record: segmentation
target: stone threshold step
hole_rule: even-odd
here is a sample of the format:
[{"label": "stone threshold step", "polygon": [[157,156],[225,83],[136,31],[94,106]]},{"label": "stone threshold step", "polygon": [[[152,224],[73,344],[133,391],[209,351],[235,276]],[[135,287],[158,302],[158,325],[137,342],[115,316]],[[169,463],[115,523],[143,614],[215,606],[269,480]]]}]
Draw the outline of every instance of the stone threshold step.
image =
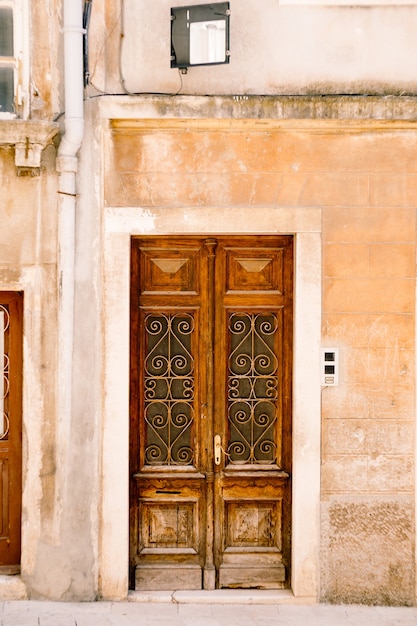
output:
[{"label": "stone threshold step", "polygon": [[316,598],[312,597],[295,597],[293,593],[289,590],[254,590],[246,589],[235,590],[222,589],[210,591],[202,590],[183,591],[133,591],[129,592],[128,600],[131,602],[156,603],[197,604],[261,604],[270,605],[277,604],[308,605],[317,604]]}]

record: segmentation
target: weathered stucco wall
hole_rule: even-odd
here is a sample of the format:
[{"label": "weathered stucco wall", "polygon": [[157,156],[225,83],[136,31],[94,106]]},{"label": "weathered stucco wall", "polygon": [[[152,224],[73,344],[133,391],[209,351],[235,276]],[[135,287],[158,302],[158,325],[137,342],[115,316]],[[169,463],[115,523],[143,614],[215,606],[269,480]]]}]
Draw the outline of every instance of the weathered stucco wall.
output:
[{"label": "weathered stucco wall", "polygon": [[323,391],[323,547],[322,562],[324,599],[338,602],[411,603],[414,589],[413,534],[414,463],[415,299],[415,188],[417,180],[414,158],[414,133],[384,134],[342,139],[344,149],[334,161],[334,169],[341,167],[353,177],[336,206],[323,213],[324,256],[323,277],[324,296],[323,339],[325,345],[337,345],[340,351],[341,365],[341,386]]},{"label": "weathered stucco wall", "polygon": [[[73,378],[64,381],[65,390],[74,386],[76,398],[83,398],[61,416],[57,380],[60,329],[58,311],[60,294],[58,234],[59,214],[58,174],[56,168],[57,124],[51,123],[63,110],[62,2],[53,0],[23,3],[25,9],[16,11],[15,19],[24,36],[20,42],[23,51],[18,77],[24,103],[16,110],[17,120],[1,121],[0,174],[2,197],[0,216],[0,289],[22,291],[24,296],[23,377],[23,475],[21,576],[0,576],[0,587],[3,597],[22,597],[60,599],[94,599],[97,594],[97,570],[98,452],[94,386],[89,377],[91,362],[85,357],[86,334],[91,341],[90,323],[96,328],[94,314],[89,314],[82,300],[76,307],[75,336],[69,350],[74,357]],[[91,295],[93,281],[89,275],[89,263],[98,256],[82,254],[83,245],[87,245],[90,253],[93,236],[88,229],[77,244],[79,260],[76,293],[86,288]],[[78,220],[86,228],[81,215]],[[34,157],[42,153],[39,162]]]},{"label": "weathered stucco wall", "polygon": [[[63,379],[70,405],[60,411],[59,366],[60,338],[62,334],[61,318],[57,312],[60,294],[62,266],[60,262],[58,244],[69,245],[65,240],[65,233],[58,238],[58,227],[66,220],[58,221],[58,190],[41,196],[53,215],[50,231],[55,253],[51,269],[54,273],[54,317],[49,326],[50,348],[50,362],[46,365],[50,378],[49,392],[55,401],[43,406],[43,419],[47,419],[52,432],[50,438],[41,423],[31,426],[38,428],[45,454],[39,469],[36,464],[38,457],[35,436],[28,437],[29,450],[27,471],[28,479],[28,536],[23,548],[22,576],[29,596],[35,599],[75,600],[93,601],[98,596],[98,562],[97,558],[99,495],[99,415],[101,399],[100,362],[100,305],[98,297],[100,252],[98,219],[95,207],[100,194],[92,179],[90,153],[94,146],[95,125],[89,125],[85,134],[86,149],[80,159],[77,189],[82,190],[83,201],[77,205],[75,223],[74,331],[69,345],[70,355],[70,379]],[[39,525],[37,535],[33,525],[37,520]],[[31,337],[31,343],[36,350],[36,341]],[[67,265],[63,271],[71,272]]]},{"label": "weathered stucco wall", "polygon": [[[80,232],[77,242],[75,329],[73,348],[73,399],[65,420],[59,410],[57,381],[59,341],[58,306],[59,299],[58,196],[55,145],[49,145],[43,152],[39,175],[18,175],[13,147],[1,147],[0,152],[0,176],[2,191],[0,218],[0,289],[22,291],[24,299],[23,376],[23,474],[21,576],[0,576],[0,588],[4,598],[23,597],[65,600],[76,599],[92,600],[97,597],[98,487],[98,466],[99,460],[97,415],[99,406],[100,370],[95,363],[100,357],[98,342],[93,346],[93,337],[99,333],[98,319],[100,308],[92,295],[96,292],[95,279],[99,254],[90,253],[96,234],[90,224],[94,212],[78,215],[77,222]],[[72,380],[66,380],[64,384],[69,387]]]},{"label": "weathered stucco wall", "polygon": [[43,0],[43,2],[32,2],[29,20],[30,25],[29,50],[30,64],[29,93],[23,95],[30,101],[30,118],[36,120],[50,120],[63,110],[60,103],[63,80],[62,74],[63,64],[61,37],[61,5],[55,0]]},{"label": "weathered stucco wall", "polygon": [[44,150],[40,175],[36,177],[27,176],[17,177],[13,148],[3,148],[0,152],[0,173],[2,192],[2,209],[0,213],[0,286],[2,290],[15,290],[24,292],[23,381],[23,489],[22,512],[22,579],[29,587],[22,586],[15,576],[13,587],[6,579],[2,581],[6,594],[9,586],[13,597],[25,595],[30,588],[36,572],[39,541],[56,543],[57,486],[55,477],[58,460],[56,456],[56,378],[57,286],[56,200],[55,149],[51,146]]},{"label": "weathered stucco wall", "polygon": [[[222,211],[225,225],[235,213],[235,232],[259,232],[255,217],[268,214],[270,232],[287,232],[281,215],[301,215],[292,232],[308,231],[309,213],[320,210],[322,215],[323,275],[317,274],[317,283],[323,285],[323,345],[340,349],[341,369],[339,387],[323,389],[321,506],[320,597],[327,602],[345,602],[410,604],[414,602],[414,411],[415,377],[414,365],[416,192],[417,174],[414,157],[416,134],[414,121],[388,123],[375,120],[336,121],[309,119],[310,101],[298,102],[306,117],[301,123],[294,119],[269,119],[265,109],[262,121],[230,119],[222,120],[190,118],[185,125],[169,118],[169,111],[164,111],[165,120],[117,120],[111,124],[112,138],[105,151],[104,203],[108,207],[122,207],[125,218],[139,206],[155,229],[161,212],[176,215],[176,232],[181,232],[181,218],[187,233],[194,218],[204,232],[222,232]],[[150,104],[137,101],[136,113],[150,118]],[[172,117],[192,108],[188,99],[183,106],[178,98],[178,109],[170,108]],[[413,101],[401,115],[413,119]],[[125,107],[126,118],[134,118],[134,104]],[[332,117],[331,109],[320,113],[319,118]],[[213,226],[210,207],[218,218]],[[242,117],[250,117],[249,103]],[[217,105],[230,106],[227,99]]]},{"label": "weathered stucco wall", "polygon": [[230,64],[226,65],[189,68],[187,75],[180,76],[177,70],[170,68],[170,8],[190,4],[181,0],[162,0],[150,3],[146,0],[124,0],[123,4],[113,0],[96,0],[93,4],[90,31],[90,68],[93,86],[106,93],[130,93],[237,94],[383,94],[416,93],[417,87],[414,71],[417,61],[414,33],[417,19],[417,5],[409,3],[394,4],[378,3],[367,0],[356,3],[334,2],[263,0],[261,4],[255,0],[240,0],[231,4]]}]

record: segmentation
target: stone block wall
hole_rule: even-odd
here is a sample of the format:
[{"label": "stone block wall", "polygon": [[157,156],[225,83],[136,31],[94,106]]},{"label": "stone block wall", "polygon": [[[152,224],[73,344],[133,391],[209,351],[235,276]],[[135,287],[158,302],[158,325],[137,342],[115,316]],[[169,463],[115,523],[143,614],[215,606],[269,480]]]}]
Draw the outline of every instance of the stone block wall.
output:
[{"label": "stone block wall", "polygon": [[[415,160],[415,130],[411,127],[396,128],[388,125],[311,122],[246,126],[241,122],[207,120],[203,125],[192,119],[185,132],[166,119],[138,126],[127,120],[114,122],[112,148],[106,154],[105,205],[115,207],[143,207],[151,217],[153,208],[182,209],[186,221],[196,211],[206,210],[205,231],[221,232],[222,223],[210,224],[210,206],[236,213],[236,232],[255,232],[257,215],[264,211],[271,215],[269,232],[286,232],[278,210],[305,210],[298,225],[300,231],[308,227],[309,213],[319,210],[322,216],[322,275],[316,278],[322,285],[322,345],[340,349],[340,386],[322,389],[322,444],[320,586],[319,595],[323,601],[395,604],[411,604],[414,600],[414,522],[415,268],[417,167]],[[253,208],[250,221],[239,209]]]},{"label": "stone block wall", "polygon": [[323,390],[322,545],[322,597],[328,601],[394,604],[411,604],[414,592],[414,402],[415,359],[414,342],[415,306],[415,187],[417,179],[413,162],[413,134],[379,133],[373,136],[340,139],[340,149],[347,170],[360,170],[367,183],[356,198],[358,205],[353,207],[348,194],[337,206],[324,210],[323,218],[323,344],[339,346],[341,365],[340,387]]}]

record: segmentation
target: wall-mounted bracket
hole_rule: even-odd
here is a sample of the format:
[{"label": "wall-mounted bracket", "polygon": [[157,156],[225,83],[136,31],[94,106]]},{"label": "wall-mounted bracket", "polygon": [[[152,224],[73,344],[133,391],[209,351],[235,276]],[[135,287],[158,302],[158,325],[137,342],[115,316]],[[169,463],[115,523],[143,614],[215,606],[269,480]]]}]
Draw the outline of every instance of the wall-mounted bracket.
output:
[{"label": "wall-mounted bracket", "polygon": [[0,120],[0,145],[14,145],[15,149],[15,164],[18,176],[25,175],[37,176],[40,172],[42,153],[46,146],[50,144],[58,133],[60,128],[58,123],[20,120]]}]

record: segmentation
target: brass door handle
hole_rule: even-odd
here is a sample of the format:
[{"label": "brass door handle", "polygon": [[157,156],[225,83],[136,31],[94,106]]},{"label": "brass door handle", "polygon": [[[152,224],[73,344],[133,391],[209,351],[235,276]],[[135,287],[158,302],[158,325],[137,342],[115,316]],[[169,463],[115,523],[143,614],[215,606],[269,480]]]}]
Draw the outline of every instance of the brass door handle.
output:
[{"label": "brass door handle", "polygon": [[221,442],[221,436],[217,433],[214,437],[214,459],[215,465],[220,465],[221,463],[221,453],[222,449]]}]

